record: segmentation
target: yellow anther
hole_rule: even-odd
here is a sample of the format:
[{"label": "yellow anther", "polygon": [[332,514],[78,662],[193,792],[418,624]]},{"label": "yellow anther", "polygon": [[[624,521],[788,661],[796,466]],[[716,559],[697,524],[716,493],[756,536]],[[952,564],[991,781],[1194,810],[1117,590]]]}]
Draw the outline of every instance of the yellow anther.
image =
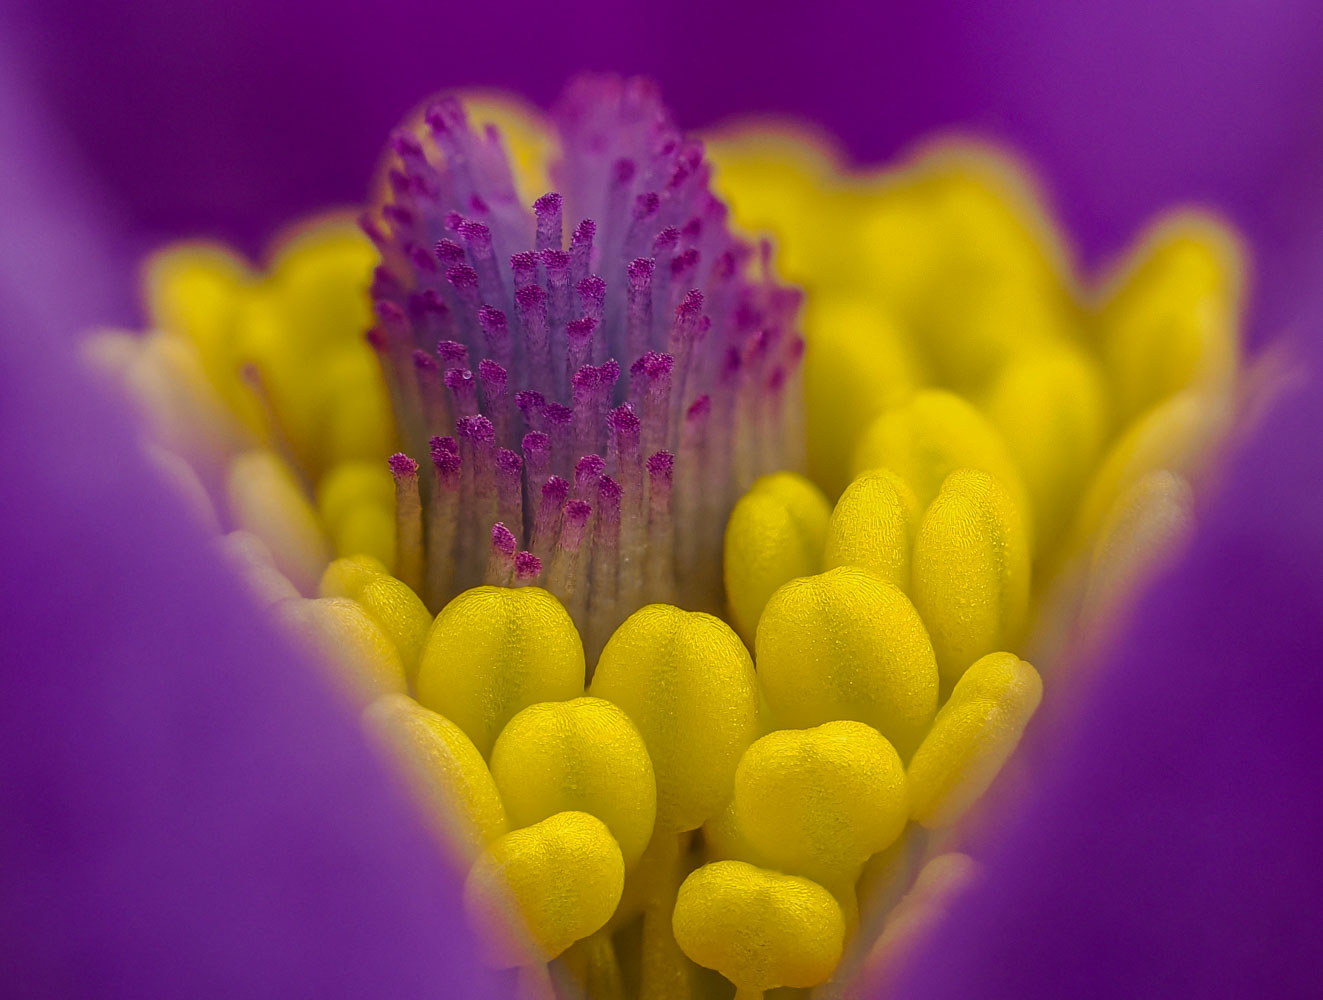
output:
[{"label": "yellow anther", "polygon": [[1179,550],[1194,528],[1194,496],[1189,483],[1182,477],[1167,470],[1156,470],[1138,479],[1119,497],[1104,522],[1093,547],[1083,611],[1093,624],[1104,621],[1124,604],[1127,597],[1134,594],[1139,584]]},{"label": "yellow anther", "polygon": [[399,653],[391,641],[360,605],[347,598],[292,598],[273,605],[277,618],[323,662],[330,665],[348,696],[366,703],[383,694],[402,693],[406,690],[405,670]]},{"label": "yellow anther", "polygon": [[953,685],[970,663],[987,653],[1017,642],[1026,615],[1030,580],[1030,562],[1019,513],[1007,490],[991,475],[980,470],[960,469],[951,473],[923,517],[916,540],[913,559],[913,601],[929,630],[944,684]]},{"label": "yellow anther", "polygon": [[766,990],[784,986],[806,988],[823,983],[834,970],[842,954],[846,926],[838,902],[826,889],[807,879],[766,870],[738,861],[720,861],[701,867],[689,875],[680,887],[673,918],[674,935],[684,953],[696,964],[719,971],[738,987],[737,997],[756,997]]},{"label": "yellow anther", "polygon": [[318,377],[318,431],[312,451],[318,467],[323,468],[348,460],[380,460],[380,456],[390,452],[394,441],[394,420],[387,391],[382,378],[379,361],[368,351],[356,344],[335,352],[326,358]]},{"label": "yellow anther", "polygon": [[573,622],[557,598],[536,586],[513,589],[483,586],[460,593],[439,613],[424,645],[417,682],[419,700],[457,724],[487,758],[498,734],[516,713],[537,702],[567,700],[582,694],[585,674],[583,647]]},{"label": "yellow anther", "polygon": [[271,451],[249,451],[235,457],[228,468],[227,489],[230,513],[237,527],[251,531],[263,539],[272,551],[276,565],[303,594],[312,593],[329,558],[329,548],[316,512],[289,466]]},{"label": "yellow anther", "polygon": [[144,273],[149,312],[158,327],[183,334],[199,345],[218,345],[230,334],[235,300],[255,278],[245,262],[222,246],[205,244],[180,244],[153,254],[145,263]]},{"label": "yellow anther", "polygon": [[403,766],[406,777],[436,830],[469,866],[486,845],[507,832],[507,815],[493,778],[477,749],[457,726],[400,693],[379,698],[364,713],[365,726]]},{"label": "yellow anther", "polygon": [[1004,367],[992,384],[986,403],[986,412],[1003,437],[1017,465],[1033,505],[1036,549],[1048,549],[1060,536],[1097,460],[1110,424],[1108,389],[1097,361],[1078,349],[1064,344],[1046,351],[1027,353]]},{"label": "yellow anther", "polygon": [[365,294],[379,256],[370,241],[352,219],[341,216],[312,221],[295,232],[277,248],[265,281],[269,288],[278,293],[281,304],[289,314],[297,341],[311,346],[362,345],[362,331],[372,323],[370,298]]},{"label": "yellow anther", "polygon": [[702,829],[706,861],[731,860],[740,860],[765,868],[776,867],[771,859],[763,855],[748,838],[740,824],[732,801],[715,816],[708,820]]},{"label": "yellow anther", "polygon": [[948,257],[943,263],[955,279],[968,283],[979,281],[1042,289],[1046,293],[1059,291],[1065,262],[1059,239],[1023,166],[1001,150],[956,141],[931,149],[916,163],[917,186],[928,200],[945,237]]},{"label": "yellow anther", "polygon": [[975,407],[954,393],[933,389],[916,392],[906,404],[883,413],[868,427],[855,453],[855,473],[886,467],[910,484],[923,508],[931,503],[947,476],[957,468],[981,469],[997,477],[1004,484],[1020,510],[1025,511],[1025,493],[1019,472],[1002,437]]},{"label": "yellow anther", "polygon": [[904,480],[889,470],[882,469],[864,473],[854,480],[840,497],[831,515],[827,530],[822,563],[823,570],[851,564],[871,570],[903,590],[909,590],[911,551],[921,512],[916,497]]},{"label": "yellow anther", "polygon": [[392,423],[380,368],[361,334],[371,323],[368,283],[376,254],[369,241],[346,220],[314,223],[280,248],[269,274],[245,297],[237,316],[238,357],[255,371],[270,416],[303,465],[315,475],[341,459],[375,457],[389,451]]},{"label": "yellow anther", "polygon": [[340,556],[371,555],[389,567],[394,568],[396,556],[394,480],[385,462],[377,454],[372,461],[345,461],[334,466],[319,482],[317,490],[317,506],[332,540],[335,552]]},{"label": "yellow anther", "polygon": [[362,606],[397,647],[411,680],[416,675],[422,648],[433,622],[433,617],[413,590],[401,581],[384,572],[381,563],[368,555],[338,560],[331,563],[323,573],[319,586],[320,597],[341,596],[351,598]]},{"label": "yellow anther", "polygon": [[772,596],[759,623],[756,642],[758,674],[765,697],[778,725],[801,729],[843,719],[863,722],[878,730],[905,755],[917,744],[937,709],[938,675],[933,649],[923,622],[905,594],[870,571],[856,567],[843,567],[789,582]]},{"label": "yellow anther", "polygon": [[762,610],[773,591],[789,580],[818,570],[831,508],[822,493],[804,477],[786,471],[759,478],[734,507],[727,525],[724,544],[724,577],[733,623],[746,642],[751,642]]},{"label": "yellow anther", "polygon": [[[329,470],[317,485],[317,508],[328,527],[334,535],[338,525],[360,507],[366,506],[382,508],[388,516],[393,516],[395,488],[393,477],[386,462],[379,455],[372,461],[353,460],[341,462]],[[340,555],[356,555],[358,552],[341,552]],[[388,567],[392,564],[387,560],[381,559]],[[368,552],[379,558],[378,552]]]},{"label": "yellow anther", "polygon": [[491,752],[491,770],[514,825],[526,827],[558,812],[578,810],[595,816],[606,824],[619,845],[627,869],[635,865],[652,836],[656,810],[656,787],[653,768],[641,735],[621,708],[600,698],[586,697],[530,706],[515,716],[502,731]]},{"label": "yellow anther", "polygon": [[379,575],[389,575],[389,570],[381,561],[369,555],[361,554],[350,557],[339,558],[328,564],[319,582],[319,596],[339,596],[352,597],[373,577]]},{"label": "yellow anther", "polygon": [[840,231],[822,217],[833,207],[823,179],[836,173],[833,151],[827,139],[797,127],[770,127],[760,121],[755,128],[709,137],[705,148],[716,167],[713,182],[718,195],[729,204],[735,223],[749,235],[770,236],[775,244],[777,269],[793,282],[800,283],[817,273],[836,274],[836,269],[823,264],[823,254],[832,256],[833,262],[846,254],[834,239]]},{"label": "yellow anther", "polygon": [[257,280],[245,262],[222,247],[207,244],[187,243],[169,247],[149,257],[145,270],[148,305],[154,327],[187,339],[196,349],[210,383],[247,431],[263,437],[266,429],[255,397],[241,376],[242,362],[236,352],[236,325],[242,306]]},{"label": "yellow anther", "polygon": [[939,711],[931,729],[911,761],[909,771],[913,818],[930,830],[952,826],[985,792],[1020,740],[1025,727],[1041,700],[1042,681],[1032,666],[1009,652],[990,653],[971,665],[955,687],[947,704]]},{"label": "yellow anther", "polygon": [[904,333],[874,298],[822,295],[811,297],[806,305],[805,328],[807,347],[804,362],[807,437],[810,475],[831,496],[837,496],[849,481],[854,453],[860,437],[881,411],[901,404],[923,378],[919,362]]},{"label": "yellow anther", "polygon": [[300,597],[296,588],[275,566],[273,555],[264,541],[252,532],[237,530],[218,538],[216,542],[221,555],[241,577],[261,604],[266,605],[287,599]]},{"label": "yellow anther", "polygon": [[896,172],[887,171],[868,183],[854,198],[853,230],[856,240],[852,248],[868,271],[867,289],[897,312],[904,321],[913,322],[930,297],[934,281],[947,257],[946,236],[936,221],[930,204],[920,195],[911,179]]},{"label": "yellow anther", "polygon": [[603,821],[584,812],[561,812],[531,826],[512,831],[494,841],[475,861],[464,887],[464,907],[486,948],[488,961],[499,969],[553,960],[575,942],[602,928],[615,910],[623,890],[624,866],[620,850]]},{"label": "yellow anther", "polygon": [[1090,546],[1108,513],[1130,487],[1148,473],[1165,469],[1193,482],[1197,480],[1211,454],[1224,438],[1233,414],[1232,402],[1225,396],[1188,391],[1177,394],[1134,421],[1109,450],[1086,490],[1074,531],[1075,545]]},{"label": "yellow anther", "polygon": [[907,823],[909,807],[904,766],[892,745],[871,726],[851,721],[839,721],[804,730],[781,730],[753,742],[741,759],[736,772],[733,803],[737,825],[753,846],[779,870],[812,877],[827,886],[852,881],[860,865],[874,854],[892,844]]},{"label": "yellow anther", "polygon": [[758,736],[757,681],[748,651],[729,626],[712,616],[667,605],[648,605],[631,615],[605,644],[589,693],[620,705],[636,725],[646,745],[657,778],[657,830],[678,832],[695,829],[717,813],[730,798],[736,765],[742,752]]},{"label": "yellow anther", "polygon": [[1176,392],[1187,389],[1225,393],[1235,379],[1238,361],[1239,277],[1243,269],[1242,252],[1224,226],[1209,218],[1183,217],[1161,223],[1133,254],[1126,273],[1100,315],[1102,350],[1122,419],[1129,419]]}]

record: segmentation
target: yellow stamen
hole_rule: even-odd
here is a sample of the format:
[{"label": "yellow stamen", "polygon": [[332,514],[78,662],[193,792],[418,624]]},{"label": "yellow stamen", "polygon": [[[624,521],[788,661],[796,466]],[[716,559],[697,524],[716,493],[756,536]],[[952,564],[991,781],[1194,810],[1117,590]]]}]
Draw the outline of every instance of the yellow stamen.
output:
[{"label": "yellow stamen", "polygon": [[852,565],[872,570],[884,579],[906,592],[910,587],[912,549],[921,511],[917,498],[902,478],[889,470],[883,469],[862,474],[845,489],[832,512],[827,531],[822,562],[823,569]]},{"label": "yellow stamen", "polygon": [[913,561],[913,592],[915,605],[928,628],[945,685],[953,685],[973,660],[1019,640],[1027,608],[1030,580],[1029,555],[1018,510],[1005,489],[993,475],[972,469],[952,471],[923,517],[915,541]]},{"label": "yellow stamen", "polygon": [[363,715],[366,728],[402,765],[414,791],[427,810],[429,819],[441,836],[467,862],[471,862],[488,844],[508,831],[507,813],[485,761],[459,727],[401,694],[385,696],[372,704]]},{"label": "yellow stamen", "polygon": [[382,564],[368,556],[359,556],[352,559],[339,559],[328,565],[319,584],[319,595],[325,597],[341,596],[351,598],[361,605],[397,648],[410,679],[416,678],[423,646],[434,619],[415,592],[404,583],[385,572]]},{"label": "yellow stamen", "polygon": [[603,820],[618,843],[627,869],[633,868],[651,839],[656,813],[656,785],[651,760],[637,729],[621,708],[600,698],[579,697],[568,702],[535,704],[516,715],[504,728],[491,754],[491,770],[515,827],[528,826],[561,811],[583,811]]},{"label": "yellow stamen", "polygon": [[624,881],[624,866],[620,850],[605,824],[585,812],[566,811],[500,837],[476,860],[465,883],[464,896],[466,909],[487,948],[486,958],[497,967],[524,966],[553,959],[574,943],[604,926],[619,901]]},{"label": "yellow stamen", "polygon": [[963,674],[913,758],[908,772],[914,819],[931,830],[953,825],[985,791],[1010,755],[1042,698],[1042,681],[1032,666],[1010,653],[991,653],[978,660]]},{"label": "yellow stamen", "polygon": [[676,939],[686,954],[699,965],[716,969],[736,984],[740,999],[760,997],[764,991],[782,986],[812,987],[826,980],[841,957],[846,926],[838,903],[829,892],[810,880],[758,868],[740,861],[723,861],[703,866],[688,877],[680,889],[673,920]]},{"label": "yellow stamen", "polygon": [[831,509],[820,491],[802,476],[785,472],[759,478],[732,511],[724,540],[724,578],[733,623],[747,643],[751,644],[760,614],[774,591],[788,580],[817,571]]},{"label": "yellow stamen", "polygon": [[909,805],[904,767],[894,748],[871,726],[842,720],[806,730],[783,730],[763,736],[744,753],[736,773],[733,803],[735,821],[753,846],[780,871],[811,877],[823,885],[851,884],[866,859],[890,845],[899,835],[908,818]]},{"label": "yellow stamen", "polygon": [[585,669],[582,643],[570,617],[556,597],[537,587],[514,588],[478,587],[458,595],[438,615],[424,645],[418,679],[418,700],[460,726],[486,758],[503,727],[520,711],[537,702],[567,700],[582,693]]},{"label": "yellow stamen", "polygon": [[730,798],[738,758],[758,734],[757,690],[752,660],[742,643],[726,624],[711,615],[652,604],[634,613],[620,626],[604,648],[591,684],[591,695],[619,704],[637,727],[647,747],[657,779],[657,829],[678,832],[696,829],[721,809]]},{"label": "yellow stamen", "polygon": [[916,746],[937,708],[938,674],[932,643],[915,607],[901,591],[869,571],[855,567],[844,567],[786,583],[771,597],[758,624],[756,647],[759,681],[778,727],[805,728],[837,720],[856,720],[875,727],[905,755]]}]

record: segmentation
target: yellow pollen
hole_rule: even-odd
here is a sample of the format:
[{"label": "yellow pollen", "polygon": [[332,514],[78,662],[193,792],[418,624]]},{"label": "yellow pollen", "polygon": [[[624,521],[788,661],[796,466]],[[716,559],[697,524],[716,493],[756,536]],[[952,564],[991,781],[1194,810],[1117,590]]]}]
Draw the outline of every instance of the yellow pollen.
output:
[{"label": "yellow pollen", "polygon": [[[979,870],[961,838],[971,812],[997,819],[998,778],[1054,684],[1105,642],[1159,564],[1176,556],[1196,524],[1245,381],[1238,334],[1245,268],[1234,234],[1210,217],[1188,212],[1159,221],[1108,274],[1080,276],[1021,170],[1000,153],[965,145],[937,145],[883,171],[849,172],[822,138],[763,126],[712,137],[715,183],[742,229],[775,238],[773,269],[804,288],[806,467],[759,477],[730,514],[721,549],[703,553],[703,573],[724,581],[725,609],[636,603],[596,656],[561,600],[537,586],[477,586],[430,613],[425,548],[417,480],[393,478],[385,459],[400,445],[377,358],[364,340],[375,251],[345,220],[322,220],[289,237],[260,271],[222,248],[188,244],[155,255],[145,273],[153,332],[96,334],[86,356],[120,383],[142,413],[150,458],[263,609],[326,670],[465,877],[464,902],[487,958],[526,996],[674,1000],[817,986],[817,1000],[886,982]],[[548,133],[534,115],[505,101],[473,102],[476,116],[502,124],[521,197],[543,193]],[[698,495],[676,499],[678,511],[708,510]],[[625,558],[598,588],[630,578]],[[519,582],[498,559],[492,582]]]}]

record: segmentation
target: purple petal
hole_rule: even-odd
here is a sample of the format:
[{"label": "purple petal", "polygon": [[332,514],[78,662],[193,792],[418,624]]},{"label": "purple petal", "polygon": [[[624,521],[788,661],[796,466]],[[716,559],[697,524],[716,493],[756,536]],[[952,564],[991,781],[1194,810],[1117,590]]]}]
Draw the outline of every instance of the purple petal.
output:
[{"label": "purple petal", "polygon": [[1323,874],[1318,848],[1323,831],[1323,679],[1323,526],[1318,499],[1323,491],[1323,398],[1316,388],[1323,357],[1322,302],[1305,328],[1312,340],[1296,343],[1314,373],[1285,398],[1227,470],[1226,486],[1206,513],[1187,558],[1153,586],[1132,626],[1099,665],[1096,685],[1079,699],[1058,705],[1025,748],[1035,792],[1006,810],[1006,824],[985,853],[987,877],[954,908],[952,917],[918,957],[900,997],[1112,997],[1150,995],[1213,998],[1316,996]]},{"label": "purple petal", "polygon": [[[475,968],[457,897],[457,882],[402,790],[368,750],[355,719],[309,664],[279,641],[176,504],[163,495],[133,443],[128,416],[78,373],[67,337],[92,308],[106,308],[91,282],[70,286],[71,274],[95,276],[105,247],[94,238],[61,244],[52,238],[66,222],[24,189],[0,185],[6,249],[36,249],[35,266],[5,259],[0,346],[0,519],[5,534],[0,596],[5,682],[0,704],[0,933],[5,994],[79,997],[394,996],[493,996]],[[32,125],[31,106],[12,107],[17,89],[0,86],[0,136],[21,116]],[[70,183],[57,204],[79,204],[79,191]],[[26,138],[38,144],[48,133],[35,127]]]}]

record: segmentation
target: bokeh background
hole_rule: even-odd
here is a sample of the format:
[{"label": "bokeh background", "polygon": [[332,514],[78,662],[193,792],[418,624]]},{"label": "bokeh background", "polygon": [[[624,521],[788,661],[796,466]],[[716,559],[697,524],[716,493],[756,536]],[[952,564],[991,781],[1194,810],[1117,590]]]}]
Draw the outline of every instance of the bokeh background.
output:
[{"label": "bokeh background", "polygon": [[1065,224],[1088,262],[1113,254],[1151,214],[1174,202],[1202,201],[1226,211],[1257,244],[1268,289],[1297,278],[1283,273],[1323,209],[1323,8],[1310,0],[1045,4],[1026,0],[784,4],[712,0],[455,3],[367,0],[89,3],[84,0],[8,0],[6,29],[19,68],[49,110],[68,155],[91,172],[103,196],[133,230],[155,239],[198,234],[217,236],[256,253],[275,228],[312,210],[361,200],[386,131],[424,96],[444,87],[507,88],[545,106],[570,74],[585,69],[645,73],[658,79],[683,125],[696,129],[748,114],[794,115],[836,136],[857,163],[879,163],[933,130],[956,128],[1011,142],[1037,165]]}]

